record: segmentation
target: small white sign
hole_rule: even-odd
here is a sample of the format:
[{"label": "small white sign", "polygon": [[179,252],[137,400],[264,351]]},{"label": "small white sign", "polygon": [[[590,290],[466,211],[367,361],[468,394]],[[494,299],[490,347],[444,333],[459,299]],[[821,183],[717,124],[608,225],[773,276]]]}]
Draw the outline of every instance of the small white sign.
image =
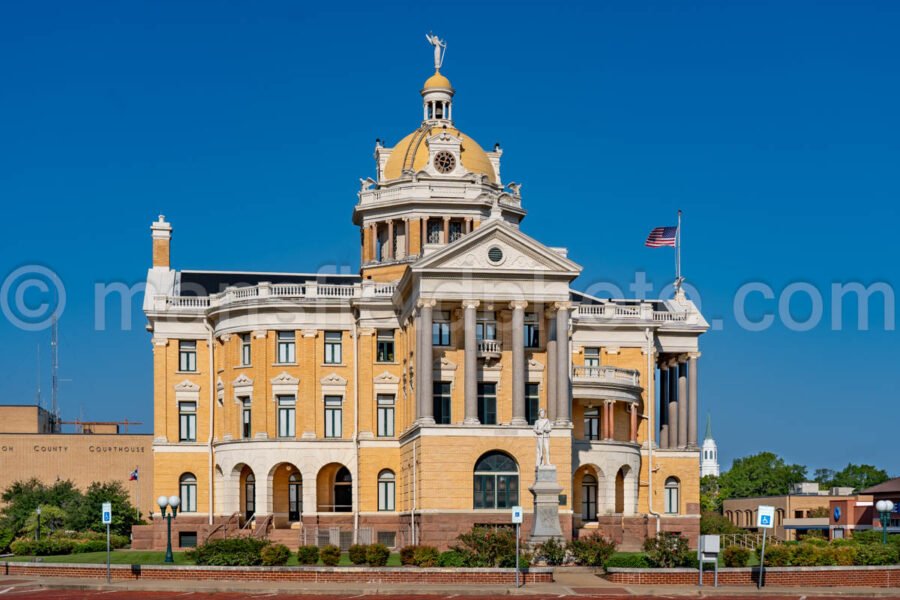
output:
[{"label": "small white sign", "polygon": [[512,509],[512,524],[523,524],[523,510],[521,506],[514,506]]},{"label": "small white sign", "polygon": [[102,524],[111,524],[112,520],[112,516],[111,503],[102,503]]},{"label": "small white sign", "polygon": [[775,507],[771,506],[761,505],[758,507],[757,518],[757,522],[756,526],[759,528],[774,528],[774,523]]}]

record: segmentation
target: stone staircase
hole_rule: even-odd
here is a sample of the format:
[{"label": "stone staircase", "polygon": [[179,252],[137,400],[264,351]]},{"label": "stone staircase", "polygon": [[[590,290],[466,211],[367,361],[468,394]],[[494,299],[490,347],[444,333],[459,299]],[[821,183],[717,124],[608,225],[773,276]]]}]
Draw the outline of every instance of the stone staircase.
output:
[{"label": "stone staircase", "polygon": [[267,538],[272,544],[283,544],[293,551],[297,550],[300,546],[302,542],[302,530],[298,528],[299,529],[273,529],[269,530]]}]

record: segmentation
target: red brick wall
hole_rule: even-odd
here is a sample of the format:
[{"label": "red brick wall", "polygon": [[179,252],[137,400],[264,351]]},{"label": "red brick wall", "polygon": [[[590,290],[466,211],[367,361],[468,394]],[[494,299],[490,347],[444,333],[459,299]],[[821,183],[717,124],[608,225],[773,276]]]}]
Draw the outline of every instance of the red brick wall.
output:
[{"label": "red brick wall", "polygon": [[[828,587],[839,586],[862,587],[900,587],[900,567],[888,566],[884,567],[776,567],[765,569],[765,584],[771,586],[804,587]],[[611,569],[606,578],[611,582],[628,585],[696,585],[698,581],[698,571],[690,569]],[[758,570],[747,568],[719,569],[719,585],[757,585]],[[704,571],[704,585],[713,585],[713,573],[710,571]]]},{"label": "red brick wall", "polygon": [[[206,567],[145,566],[136,571],[127,565],[112,565],[111,578],[117,580],[198,580],[282,581],[332,583],[364,582],[369,583],[483,584],[515,584],[515,571],[511,569],[435,569],[405,568],[299,567],[258,567],[254,568]],[[58,577],[106,579],[106,565],[82,565],[19,563],[6,562],[3,566],[3,574],[13,576]],[[524,583],[552,583],[552,569],[538,568],[523,575]]]}]

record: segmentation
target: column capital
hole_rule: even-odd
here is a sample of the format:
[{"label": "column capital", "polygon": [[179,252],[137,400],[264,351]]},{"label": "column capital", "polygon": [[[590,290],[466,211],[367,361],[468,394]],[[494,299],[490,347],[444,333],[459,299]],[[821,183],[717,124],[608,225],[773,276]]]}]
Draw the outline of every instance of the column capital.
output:
[{"label": "column capital", "polygon": [[509,302],[509,308],[514,310],[518,309],[523,310],[528,307],[528,302],[523,300],[518,300]]},{"label": "column capital", "polygon": [[551,306],[551,310],[557,311],[562,310],[569,310],[574,307],[574,303],[570,301],[562,301],[558,302],[554,302]]},{"label": "column capital", "polygon": [[460,303],[464,309],[476,309],[480,306],[481,302],[478,300],[464,300]]},{"label": "column capital", "polygon": [[358,336],[367,336],[374,335],[376,332],[376,328],[366,327],[364,328],[358,328],[357,331]]},{"label": "column capital", "polygon": [[253,337],[258,339],[267,337],[267,331],[265,330],[255,330],[251,333]]},{"label": "column capital", "polygon": [[689,360],[695,360],[699,359],[702,355],[702,353],[698,351],[699,352],[691,352],[687,353],[687,356]]},{"label": "column capital", "polygon": [[665,370],[666,372],[669,368],[668,362],[664,361],[658,364],[658,368],[661,370]]},{"label": "column capital", "polygon": [[416,306],[417,308],[432,307],[436,305],[436,299],[420,298],[417,301]]},{"label": "column capital", "polygon": [[162,336],[153,336],[151,339],[152,344],[155,346],[165,346],[168,344],[169,338]]}]

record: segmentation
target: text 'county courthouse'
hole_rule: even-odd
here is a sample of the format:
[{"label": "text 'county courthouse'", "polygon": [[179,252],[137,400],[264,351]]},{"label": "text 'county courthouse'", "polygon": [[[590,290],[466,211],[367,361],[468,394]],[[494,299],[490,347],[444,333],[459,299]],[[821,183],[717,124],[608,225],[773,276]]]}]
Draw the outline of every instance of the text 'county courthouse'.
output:
[{"label": "text 'county courthouse'", "polygon": [[[474,524],[509,523],[512,505],[524,506],[528,532],[535,474],[535,437],[531,424],[542,407],[553,422],[551,459],[559,471],[561,527],[567,537],[594,528],[632,548],[659,529],[695,537],[699,530],[699,453],[697,441],[698,339],[708,325],[690,300],[653,301],[596,299],[569,288],[582,269],[560,248],[545,246],[519,229],[525,214],[519,185],[502,183],[499,146],[489,153],[454,126],[450,81],[437,71],[424,84],[422,124],[392,148],[375,144],[375,179],[363,180],[352,216],[361,233],[361,267],[359,276],[178,270],[170,268],[171,225],[162,218],[152,226],[153,261],[145,303],[154,352],[154,496],[179,494],[183,511],[174,524],[176,545],[244,530],[288,544],[380,541],[395,546],[416,542],[445,546]],[[165,543],[161,521],[136,532],[136,546]]]}]

